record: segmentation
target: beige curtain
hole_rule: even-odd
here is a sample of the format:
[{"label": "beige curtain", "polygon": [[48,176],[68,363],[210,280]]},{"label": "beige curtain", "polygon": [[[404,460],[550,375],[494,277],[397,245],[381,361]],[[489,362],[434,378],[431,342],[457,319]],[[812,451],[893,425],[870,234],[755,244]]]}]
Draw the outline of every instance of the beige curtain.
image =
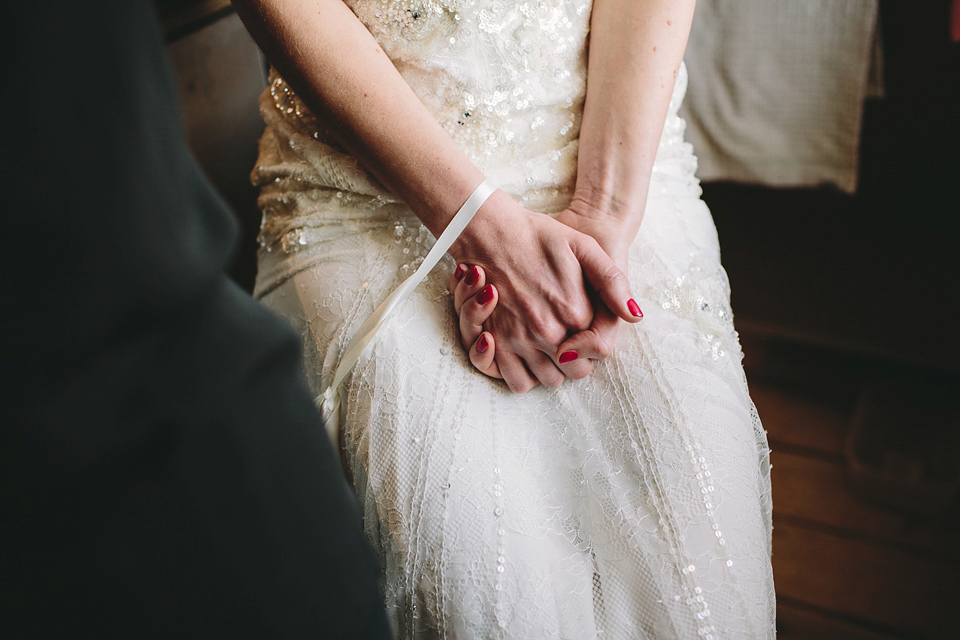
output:
[{"label": "beige curtain", "polygon": [[688,122],[687,138],[692,142],[700,162],[699,177],[704,180],[730,180],[784,187],[832,184],[849,193],[856,189],[859,140],[864,98],[881,93],[880,54],[877,32],[878,0],[699,0],[686,56],[690,85],[681,114]]}]

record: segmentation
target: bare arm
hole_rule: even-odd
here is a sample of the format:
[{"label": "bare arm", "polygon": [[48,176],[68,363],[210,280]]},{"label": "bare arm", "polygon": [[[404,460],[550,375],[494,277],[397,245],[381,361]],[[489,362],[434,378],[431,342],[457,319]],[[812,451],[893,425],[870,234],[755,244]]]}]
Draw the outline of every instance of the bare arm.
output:
[{"label": "bare arm", "polygon": [[[434,235],[439,235],[461,204],[483,179],[480,171],[459,149],[407,85],[368,30],[341,0],[234,0],[238,13],[270,60],[318,118],[332,124],[343,142],[388,190],[403,200]],[[483,267],[491,281],[498,284],[499,297],[490,321],[498,345],[497,356],[503,376],[513,390],[522,392],[537,383],[558,384],[563,379],[552,355],[569,331],[586,327],[594,313],[584,284],[585,275],[611,310],[625,319],[634,319],[626,303],[630,297],[625,278],[593,238],[545,216],[525,210],[498,190],[483,207],[450,251],[458,260]]]},{"label": "bare arm", "polygon": [[403,79],[369,31],[341,0],[233,0],[237,12],[272,64],[322,122],[335,123],[338,138],[387,189],[406,203],[434,235],[438,236],[460,206],[483,179],[482,173],[457,147]]},{"label": "bare arm", "polygon": [[636,235],[642,219],[651,172],[669,103],[688,38],[696,0],[596,0],[593,7],[588,59],[588,85],[581,132],[577,182],[573,207],[581,216],[593,218],[618,228],[628,246]]},{"label": "bare arm", "polygon": [[[641,225],[652,169],[675,81],[683,56],[694,12],[695,0],[594,0],[588,55],[587,93],[581,129],[576,190],[571,206],[560,218],[563,222],[595,238],[622,269],[626,268],[627,252]],[[582,357],[603,356],[609,349],[616,332],[617,320],[613,314],[599,310],[589,331],[576,335],[560,346],[556,356],[574,350]]]}]

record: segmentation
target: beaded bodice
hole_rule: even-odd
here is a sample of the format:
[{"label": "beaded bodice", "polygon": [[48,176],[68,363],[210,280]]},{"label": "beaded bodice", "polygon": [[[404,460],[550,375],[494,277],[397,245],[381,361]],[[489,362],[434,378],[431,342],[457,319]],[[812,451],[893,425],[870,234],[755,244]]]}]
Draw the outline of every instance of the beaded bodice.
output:
[{"label": "beaded bodice", "polygon": [[[492,182],[533,210],[556,212],[567,206],[575,179],[580,121],[586,86],[586,51],[591,5],[589,0],[362,0],[345,0],[381,45],[400,73],[443,127]],[[269,128],[253,181],[263,188],[261,206],[269,213],[289,213],[298,199],[290,194],[315,190],[390,199],[364,170],[341,149],[327,127],[316,121],[280,76],[273,71],[269,90],[260,104]],[[671,107],[673,121],[685,88],[685,70],[681,70]],[[276,192],[285,194],[285,202],[271,196],[272,182],[280,182]],[[665,136],[672,130],[668,119]],[[682,128],[673,137],[682,138]]]}]

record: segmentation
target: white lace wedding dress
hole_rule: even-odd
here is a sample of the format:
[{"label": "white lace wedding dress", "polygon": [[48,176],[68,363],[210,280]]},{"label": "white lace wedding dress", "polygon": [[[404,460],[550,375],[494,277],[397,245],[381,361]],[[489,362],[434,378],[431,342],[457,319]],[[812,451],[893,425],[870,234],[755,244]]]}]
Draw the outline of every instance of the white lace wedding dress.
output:
[{"label": "white lace wedding dress", "polygon": [[[454,265],[449,256],[396,312],[346,382],[341,413],[344,455],[363,511],[366,530],[380,557],[387,608],[398,638],[624,639],[629,638],[769,638],[774,636],[774,595],[770,561],[771,506],[767,443],[747,391],[714,227],[694,175],[696,163],[677,114],[687,77],[681,68],[658,152],[645,219],[630,254],[629,279],[646,318],[621,330],[617,350],[586,379],[517,396],[474,370],[459,345],[447,280]],[[550,213],[564,209],[572,193],[585,84],[585,49],[591,5],[588,0],[347,0],[426,105],[489,179],[529,208]],[[392,200],[333,140],[276,74],[261,104],[267,126],[253,180],[262,187],[263,233],[257,296],[298,325],[306,346],[306,374],[317,393],[329,384],[340,354],[359,325],[419,262],[434,240],[405,206]]]}]

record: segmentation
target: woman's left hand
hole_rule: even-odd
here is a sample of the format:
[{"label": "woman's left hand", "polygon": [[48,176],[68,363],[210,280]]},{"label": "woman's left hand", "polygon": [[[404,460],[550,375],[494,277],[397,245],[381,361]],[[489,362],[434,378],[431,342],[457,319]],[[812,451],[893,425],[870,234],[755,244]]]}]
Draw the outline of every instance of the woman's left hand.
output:
[{"label": "woman's left hand", "polygon": [[[623,273],[627,273],[629,248],[636,234],[635,228],[625,228],[625,224],[610,217],[595,213],[582,202],[575,199],[568,208],[558,215],[557,220],[580,232],[593,237]],[[594,360],[606,358],[612,353],[622,321],[601,301],[594,298],[594,317],[589,327],[572,335],[559,346],[556,355],[558,361],[575,357]],[[642,312],[638,306],[630,311],[642,318]]]},{"label": "woman's left hand", "polygon": [[[475,368],[489,377],[503,379],[495,360],[496,346],[494,336],[482,326],[496,307],[498,295],[495,285],[487,282],[486,273],[480,266],[460,264],[451,276],[449,286],[454,295],[454,306],[458,319],[461,342]],[[612,352],[620,326],[620,319],[594,296],[595,314],[590,326],[566,339],[557,350],[556,359],[567,377],[577,380],[592,373],[592,360],[604,359]],[[568,226],[593,237],[621,269],[625,271],[629,246],[629,231],[610,219],[577,213],[575,205],[556,218]],[[563,365],[578,360],[578,366],[575,370]]]}]

